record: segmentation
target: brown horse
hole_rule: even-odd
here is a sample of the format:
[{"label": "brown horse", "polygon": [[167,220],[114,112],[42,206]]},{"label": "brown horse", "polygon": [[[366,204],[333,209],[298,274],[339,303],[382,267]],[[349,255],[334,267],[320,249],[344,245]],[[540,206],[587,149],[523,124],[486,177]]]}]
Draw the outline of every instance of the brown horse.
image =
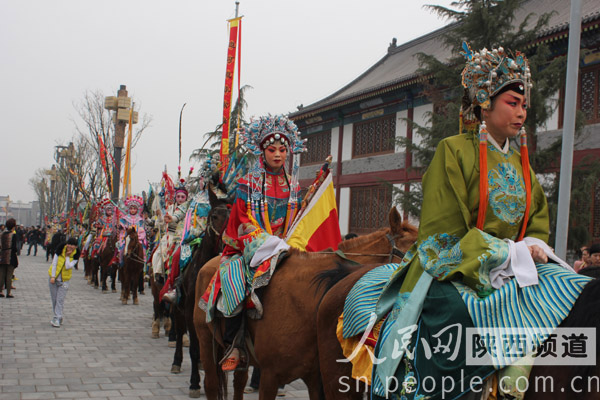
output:
[{"label": "brown horse", "polygon": [[230,211],[229,207],[230,201],[220,200],[209,190],[211,209],[207,217],[207,224],[201,244],[194,251],[192,259],[181,275],[182,282],[179,305],[174,308],[174,328],[177,332],[176,347],[171,372],[177,373],[181,371],[181,365],[183,358],[182,339],[183,335],[187,330],[189,337],[189,353],[191,361],[191,372],[189,392],[189,396],[193,398],[200,398],[200,377],[199,370],[200,356],[198,340],[193,322],[196,293],[196,278],[201,267],[208,261],[220,253],[222,249],[221,237],[228,220]]},{"label": "brown horse", "polygon": [[350,269],[343,265],[338,266],[337,270],[329,274],[330,282],[324,282],[326,286],[326,292],[319,306],[317,318],[318,344],[319,361],[325,399],[361,399],[368,390],[365,384],[352,379],[352,364],[336,361],[345,359],[336,334],[338,318],[342,313],[346,297],[356,282],[366,273],[378,265],[374,264],[359,267],[358,269]]},{"label": "brown horse", "polygon": [[117,293],[116,286],[116,280],[117,268],[113,261],[116,249],[117,238],[116,234],[114,234],[108,238],[104,247],[100,252],[98,257],[98,261],[100,269],[102,292],[108,292],[107,279],[110,276],[112,280],[111,283],[111,289],[113,293]]},{"label": "brown horse", "polygon": [[[317,345],[317,312],[324,290],[314,285],[314,279],[320,272],[333,268],[337,262],[343,261],[338,254],[331,252],[309,253],[292,249],[286,259],[279,265],[268,286],[259,295],[265,310],[261,320],[247,320],[248,331],[253,341],[255,360],[261,370],[260,399],[275,399],[279,385],[302,379],[308,388],[310,399],[319,398],[322,390]],[[346,257],[358,263],[384,263],[392,260],[399,262],[405,252],[416,239],[417,229],[403,220],[394,207],[389,214],[390,227],[364,236],[341,243],[339,247]],[[219,378],[217,366],[212,356],[212,338],[210,328],[205,322],[205,313],[197,306],[194,311],[194,321],[201,345],[201,358],[205,373],[205,389],[207,398],[214,399],[224,392],[223,380]],[[200,270],[196,290],[196,305],[219,264],[219,258],[214,258]],[[234,399],[241,399],[245,380],[240,372],[236,374]]]},{"label": "brown horse", "polygon": [[[377,265],[366,265],[353,270],[341,266],[327,277],[333,280],[329,283],[323,282],[331,288],[327,289],[319,307],[317,325],[319,358],[325,398],[342,400],[361,399],[371,390],[364,381],[357,381],[352,378],[352,364],[336,361],[345,359],[336,335],[337,321],[343,310],[345,299],[356,282]],[[556,400],[587,399],[600,399],[600,368],[598,364],[594,366],[534,366],[527,381],[520,382],[518,386],[527,388],[526,400],[546,399],[550,396]],[[600,331],[600,319],[597,312],[589,312],[600,308],[600,280],[597,279],[587,284],[565,320],[560,324],[560,328],[573,328],[590,327]],[[460,399],[480,398],[468,392]],[[600,346],[596,346],[596,360],[600,359]]]},{"label": "brown horse", "polygon": [[143,270],[144,262],[144,251],[142,243],[139,240],[137,231],[135,226],[132,226],[127,229],[126,238],[126,243],[123,256],[124,265],[121,271],[121,296],[122,304],[127,304],[130,292],[132,293],[133,305],[139,305],[138,297],[139,279]]}]

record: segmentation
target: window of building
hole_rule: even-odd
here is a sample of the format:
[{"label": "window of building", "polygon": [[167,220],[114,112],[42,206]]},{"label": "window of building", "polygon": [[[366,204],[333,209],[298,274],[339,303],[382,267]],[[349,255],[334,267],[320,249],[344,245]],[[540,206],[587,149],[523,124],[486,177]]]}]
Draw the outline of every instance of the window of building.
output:
[{"label": "window of building", "polygon": [[586,116],[587,123],[596,123],[600,122],[600,94],[599,87],[600,65],[595,66],[590,68],[582,69],[580,73],[579,107]]},{"label": "window of building", "polygon": [[367,234],[382,228],[388,226],[388,217],[390,209],[392,205],[392,192],[390,187],[378,185],[378,186],[355,187],[350,189],[350,211],[349,232],[360,234]]},{"label": "window of building", "polygon": [[324,163],[326,158],[331,154],[331,130],[306,136],[307,140],[306,145],[307,151],[301,154],[301,165],[319,164]]},{"label": "window of building", "polygon": [[396,116],[393,114],[388,116],[354,124],[353,129],[353,157],[359,157],[379,154],[390,153],[394,152],[395,146]]}]

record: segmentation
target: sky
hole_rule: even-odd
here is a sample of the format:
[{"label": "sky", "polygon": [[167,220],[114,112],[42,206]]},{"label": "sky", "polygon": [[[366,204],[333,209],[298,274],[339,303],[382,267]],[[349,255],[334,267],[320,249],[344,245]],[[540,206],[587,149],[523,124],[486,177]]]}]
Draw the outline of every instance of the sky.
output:
[{"label": "sky", "polygon": [[[221,120],[228,33],[227,20],[235,16],[235,0],[180,0],[168,1],[146,0],[0,0],[0,131],[3,166],[0,170],[0,195],[10,195],[11,201],[37,200],[29,182],[37,170],[50,168],[54,161],[54,146],[67,144],[76,136],[75,123],[81,124],[74,106],[82,102],[86,91],[100,91],[106,96],[115,96],[121,84],[126,85],[139,113],[151,116],[153,120],[132,152],[132,190],[137,193],[148,189],[148,182],[158,182],[165,166],[174,176],[178,163],[179,111],[186,102],[182,123],[182,171],[190,170],[189,154],[204,143],[203,134],[214,130]],[[239,13],[243,16],[241,84],[253,87],[246,94],[248,117],[293,112],[300,104],[307,106],[342,88],[382,58],[394,37],[399,45],[439,28],[449,23],[422,6],[429,4],[449,6],[451,0],[426,1],[414,0],[240,0]]]}]

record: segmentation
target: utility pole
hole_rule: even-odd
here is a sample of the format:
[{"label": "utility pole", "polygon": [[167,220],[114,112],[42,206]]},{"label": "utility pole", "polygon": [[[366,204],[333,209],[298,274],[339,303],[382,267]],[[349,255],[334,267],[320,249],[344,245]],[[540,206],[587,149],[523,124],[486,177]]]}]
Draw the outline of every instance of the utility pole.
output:
[{"label": "utility pole", "polygon": [[[120,183],[121,167],[122,149],[124,146],[125,132],[125,128],[129,120],[129,112],[131,105],[131,98],[128,97],[128,93],[126,89],[126,85],[120,85],[117,97],[111,96],[105,98],[105,109],[116,111],[113,118],[115,125],[114,150],[114,161],[113,184],[111,198],[114,203],[118,202],[119,197]],[[132,118],[132,124],[137,123],[138,113],[134,111]]]},{"label": "utility pole", "polygon": [[559,188],[555,251],[560,258],[565,260],[567,253],[567,244],[569,225],[570,199],[574,143],[577,85],[579,66],[580,40],[581,34],[581,0],[571,0],[569,34],[569,41],[566,80],[566,90],[564,107],[564,116],[562,149]]}]

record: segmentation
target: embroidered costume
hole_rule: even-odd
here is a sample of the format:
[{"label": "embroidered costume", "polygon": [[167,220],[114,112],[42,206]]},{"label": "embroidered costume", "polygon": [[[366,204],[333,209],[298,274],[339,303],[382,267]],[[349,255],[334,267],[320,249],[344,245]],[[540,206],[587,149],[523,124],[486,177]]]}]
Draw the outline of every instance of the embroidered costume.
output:
[{"label": "embroidered costume", "polygon": [[[478,125],[472,117],[475,107],[490,109],[492,98],[509,85],[517,83],[519,92],[528,97],[530,77],[527,61],[519,52],[514,59],[508,57],[502,48],[474,53],[466,46],[467,66],[463,72],[463,83],[472,106],[460,113],[462,134],[442,140],[423,178],[423,200],[418,239],[400,263],[379,267],[377,272],[363,278],[351,292],[345,303],[342,325],[338,325],[338,335],[348,357],[351,347],[348,341],[365,331],[369,324],[369,316],[376,315],[378,338],[374,354],[381,362],[371,366],[367,361],[353,371],[353,375],[370,374],[373,399],[387,398],[419,399],[439,396],[442,389],[448,398],[456,398],[469,388],[456,384],[477,377],[482,381],[496,371],[502,374],[520,357],[495,359],[492,364],[476,365],[466,363],[464,341],[466,328],[521,329],[556,328],[564,319],[590,278],[579,276],[547,247],[549,229],[548,210],[545,195],[533,171],[529,168],[525,134],[521,133],[521,153],[511,148],[508,141],[502,146],[487,135],[485,124]],[[527,247],[532,245],[542,247],[550,262],[535,265]],[[427,391],[422,384],[425,377],[434,381],[435,391]],[[507,380],[509,395],[519,398],[523,395]],[[441,343],[448,344],[453,351],[434,351],[434,346]],[[536,336],[534,345],[539,348],[547,337],[547,333]],[[450,377],[456,385],[450,389],[442,383]],[[493,350],[488,342],[486,349],[491,355]]]},{"label": "embroidered costume", "polygon": [[[145,224],[144,218],[142,217],[141,212],[143,208],[143,199],[139,196],[130,196],[124,201],[126,212],[122,212],[119,221],[119,241],[117,246],[120,254],[120,260],[122,263],[126,240],[126,232],[131,226],[135,226],[138,238],[143,247],[145,256],[147,246]],[[131,210],[135,208],[136,210],[135,214],[131,214]]]},{"label": "embroidered costume", "polygon": [[265,162],[263,152],[270,144],[285,145],[288,150],[295,154],[304,151],[304,141],[299,138],[300,133],[293,122],[282,116],[274,116],[252,120],[249,126],[242,133],[246,147],[259,157],[259,162],[250,168],[246,177],[239,179],[236,191],[236,197],[223,238],[225,245],[219,270],[202,299],[201,306],[207,307],[207,321],[213,320],[215,308],[228,317],[236,315],[241,311],[245,299],[249,295],[255,309],[255,317],[259,318],[262,314],[262,307],[254,292],[257,288],[267,285],[277,262],[278,255],[290,247],[282,240],[299,208],[297,170],[297,159],[294,166],[294,174],[288,175],[282,166],[276,173]]},{"label": "embroidered costume", "polygon": [[110,199],[105,199],[100,202],[100,208],[102,215],[96,223],[96,228],[99,233],[96,238],[92,247],[92,257],[97,256],[105,246],[108,240],[108,238],[116,234],[117,221],[117,217],[115,213],[115,208]]}]

